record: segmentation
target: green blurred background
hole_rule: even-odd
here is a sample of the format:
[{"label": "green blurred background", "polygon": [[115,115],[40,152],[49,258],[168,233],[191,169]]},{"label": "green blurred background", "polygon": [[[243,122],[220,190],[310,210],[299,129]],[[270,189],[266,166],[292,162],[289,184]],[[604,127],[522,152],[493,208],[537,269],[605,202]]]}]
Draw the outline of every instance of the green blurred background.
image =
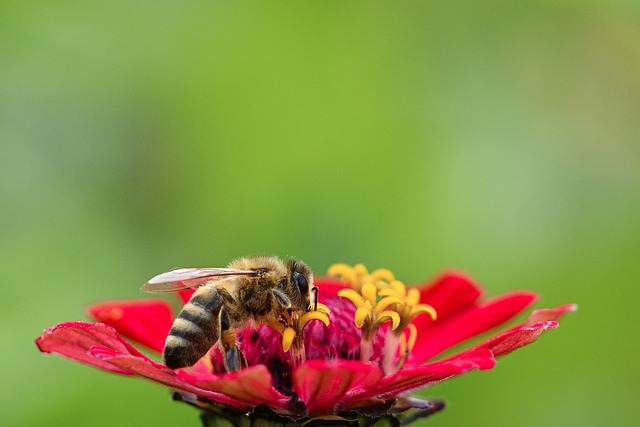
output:
[{"label": "green blurred background", "polygon": [[166,388],[144,381],[112,375],[62,359],[41,355],[32,342],[43,329],[63,321],[84,319],[83,307],[95,301],[141,297],[138,286],[151,276],[174,266],[223,265],[242,254],[269,253],[303,258],[319,273],[335,262],[364,263],[371,267],[388,267],[406,282],[418,282],[450,266],[468,271],[493,295],[524,287],[541,293],[540,308],[575,302],[581,310],[535,344],[502,359],[493,371],[472,373],[426,390],[422,395],[447,399],[448,409],[424,423],[434,426],[465,425],[577,426],[638,425],[637,397],[640,387],[637,299],[640,293],[640,4],[632,1],[529,2],[475,1],[383,3],[355,2],[5,2],[0,2],[0,240],[2,345],[1,357],[0,424],[10,426],[199,425],[195,409],[171,401]]}]

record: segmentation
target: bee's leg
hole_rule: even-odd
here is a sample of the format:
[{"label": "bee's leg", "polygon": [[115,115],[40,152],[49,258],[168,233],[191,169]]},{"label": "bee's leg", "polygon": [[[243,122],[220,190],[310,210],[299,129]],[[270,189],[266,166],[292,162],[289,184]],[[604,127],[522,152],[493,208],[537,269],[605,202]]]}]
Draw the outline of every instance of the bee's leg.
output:
[{"label": "bee's leg", "polygon": [[236,332],[231,328],[231,324],[227,308],[224,305],[220,311],[220,341],[224,354],[223,362],[226,372],[232,372],[237,371],[248,366],[246,358],[242,351],[238,348],[236,341]]}]

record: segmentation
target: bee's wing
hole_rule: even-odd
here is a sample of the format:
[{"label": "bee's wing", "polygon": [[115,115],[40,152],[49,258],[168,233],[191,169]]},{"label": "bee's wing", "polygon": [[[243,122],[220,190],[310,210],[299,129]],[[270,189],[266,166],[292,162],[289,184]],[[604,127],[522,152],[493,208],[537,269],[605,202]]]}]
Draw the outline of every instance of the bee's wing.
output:
[{"label": "bee's wing", "polygon": [[253,270],[242,270],[226,268],[178,268],[153,277],[140,288],[145,292],[170,292],[182,290],[189,288],[196,288],[206,282],[219,281],[235,276],[249,276],[259,274]]}]

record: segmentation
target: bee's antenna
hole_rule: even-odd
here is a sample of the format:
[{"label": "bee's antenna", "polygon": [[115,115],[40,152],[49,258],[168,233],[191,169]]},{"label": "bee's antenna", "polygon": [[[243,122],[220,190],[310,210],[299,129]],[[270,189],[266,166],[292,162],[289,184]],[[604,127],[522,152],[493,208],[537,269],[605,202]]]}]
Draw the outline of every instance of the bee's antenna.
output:
[{"label": "bee's antenna", "polygon": [[317,311],[318,299],[319,288],[316,286],[315,285],[312,289],[312,291],[314,294],[314,311]]}]

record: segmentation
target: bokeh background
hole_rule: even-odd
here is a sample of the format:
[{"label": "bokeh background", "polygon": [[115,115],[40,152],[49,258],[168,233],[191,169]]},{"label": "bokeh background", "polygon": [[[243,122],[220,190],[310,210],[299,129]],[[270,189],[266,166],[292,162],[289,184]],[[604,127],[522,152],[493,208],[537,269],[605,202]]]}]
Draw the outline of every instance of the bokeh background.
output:
[{"label": "bokeh background", "polygon": [[472,1],[384,3],[326,1],[297,3],[123,1],[109,2],[0,2],[0,269],[1,278],[0,425],[13,426],[199,425],[195,409],[171,401],[166,389],[154,384],[109,374],[36,351],[33,341],[45,328],[66,320],[83,320],[85,305],[102,300],[144,297],[137,289],[148,277],[176,266],[221,265],[238,256],[263,252],[301,257],[320,273],[336,261],[391,268],[405,282],[419,282],[449,267],[467,270],[492,296],[514,289],[533,289],[542,294],[538,308],[576,302],[581,309],[531,346],[502,359],[492,372],[475,372],[428,389],[420,395],[445,398],[448,410],[424,422],[429,425],[618,426],[640,424],[637,407],[640,379],[637,307],[640,292],[640,6],[636,1]]}]

